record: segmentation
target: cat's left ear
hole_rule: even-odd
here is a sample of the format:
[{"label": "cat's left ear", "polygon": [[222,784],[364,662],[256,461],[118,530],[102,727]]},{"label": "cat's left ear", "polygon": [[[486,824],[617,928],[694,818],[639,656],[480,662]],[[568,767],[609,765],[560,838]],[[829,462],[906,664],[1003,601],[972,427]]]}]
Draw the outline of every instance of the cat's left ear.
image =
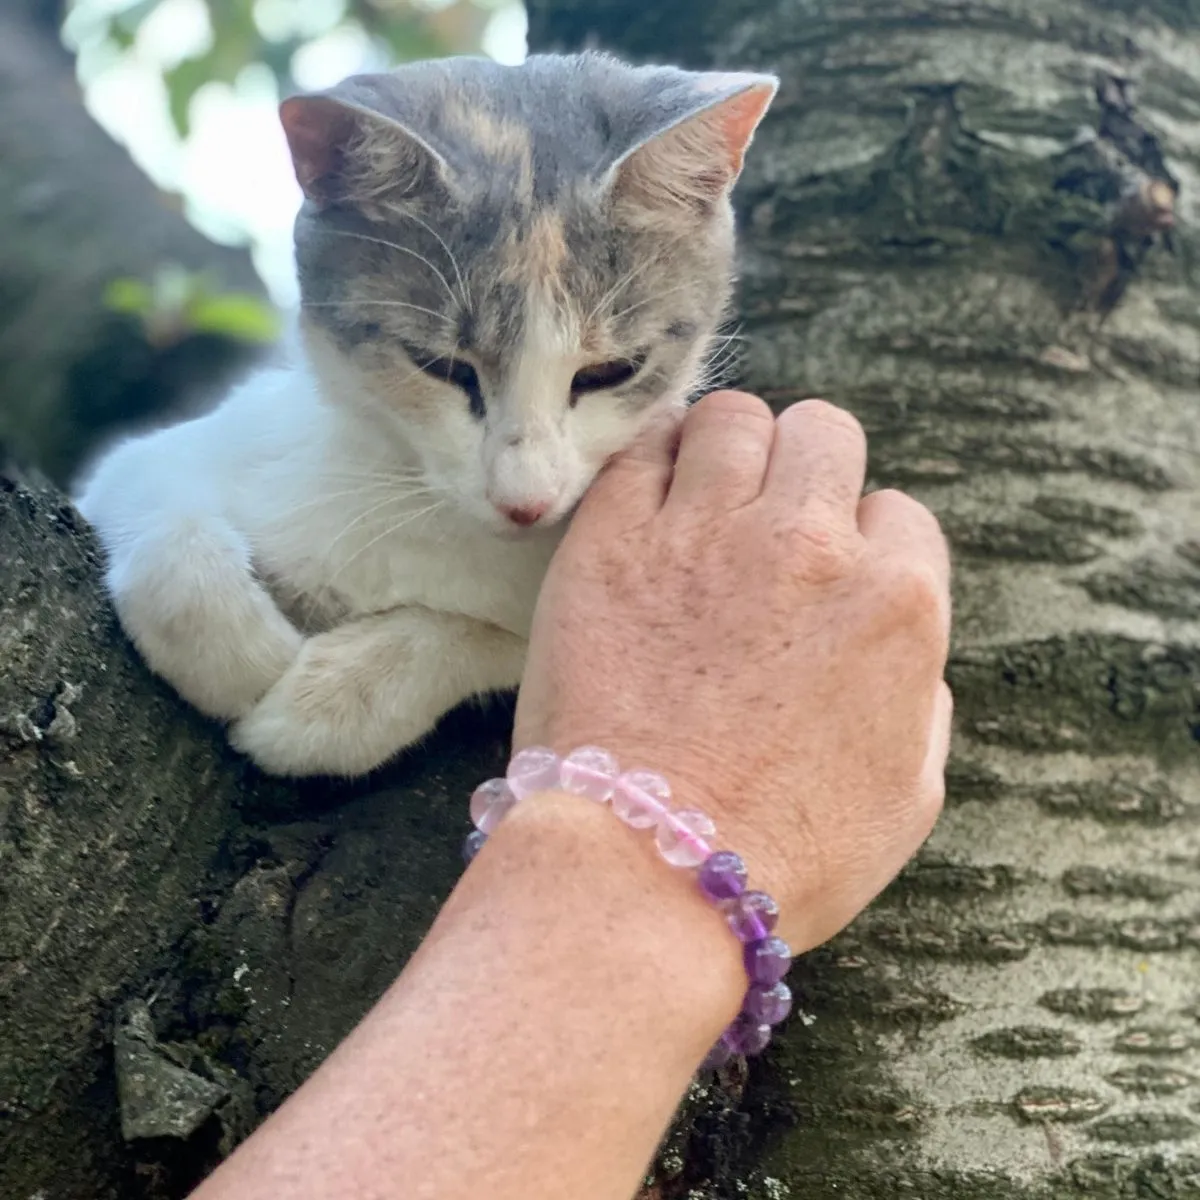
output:
[{"label": "cat's left ear", "polygon": [[331,94],[297,95],[282,102],[279,112],[298,181],[306,197],[321,207],[336,203],[367,204],[387,199],[401,199],[421,190],[443,174],[445,163],[430,146],[392,119]]},{"label": "cat's left ear", "polygon": [[746,152],[758,126],[778,90],[779,80],[772,75],[706,72],[695,74],[688,97],[656,130],[624,154],[611,169],[611,183],[616,195],[647,207],[705,215],[719,199],[727,195],[740,174]]}]

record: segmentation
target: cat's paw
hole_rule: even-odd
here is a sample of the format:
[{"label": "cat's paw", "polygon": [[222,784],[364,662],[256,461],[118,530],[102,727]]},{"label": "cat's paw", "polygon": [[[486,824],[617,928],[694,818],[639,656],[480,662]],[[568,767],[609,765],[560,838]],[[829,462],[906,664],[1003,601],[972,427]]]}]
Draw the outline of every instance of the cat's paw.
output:
[{"label": "cat's paw", "polygon": [[269,774],[292,777],[318,775],[355,776],[366,774],[427,733],[442,714],[442,706],[429,704],[417,681],[407,674],[403,655],[365,661],[344,629],[307,639],[295,662],[246,715],[229,727],[229,742]]}]

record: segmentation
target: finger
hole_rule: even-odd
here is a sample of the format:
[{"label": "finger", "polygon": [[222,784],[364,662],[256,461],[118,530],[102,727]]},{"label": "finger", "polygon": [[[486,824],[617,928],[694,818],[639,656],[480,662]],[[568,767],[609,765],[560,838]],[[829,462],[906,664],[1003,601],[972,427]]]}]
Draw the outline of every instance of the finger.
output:
[{"label": "finger", "polygon": [[863,537],[883,554],[899,557],[908,562],[924,563],[932,570],[939,589],[945,594],[947,616],[949,611],[950,557],[946,541],[936,517],[922,504],[904,493],[890,489],[872,493],[861,501],[857,510],[858,528]]},{"label": "finger", "polygon": [[671,408],[657,415],[628,447],[610,460],[600,472],[584,497],[579,513],[586,521],[588,510],[618,514],[625,520],[633,522],[653,516],[662,506],[669,488],[680,437],[680,429],[687,410],[682,408]]},{"label": "finger", "polygon": [[953,706],[953,697],[948,684],[941,682],[934,704],[933,720],[928,750],[921,776],[921,793],[929,801],[933,818],[939,813],[945,798],[945,772],[952,740]]},{"label": "finger", "polygon": [[764,498],[811,511],[824,520],[850,529],[865,481],[867,455],[865,434],[857,420],[847,412],[820,400],[807,400],[788,407],[777,419],[777,428],[763,491]]},{"label": "finger", "polygon": [[704,505],[729,510],[750,502],[759,496],[775,430],[775,419],[770,409],[761,399],[742,392],[722,391],[705,396],[689,412],[683,426],[676,465],[667,503],[667,507]]}]

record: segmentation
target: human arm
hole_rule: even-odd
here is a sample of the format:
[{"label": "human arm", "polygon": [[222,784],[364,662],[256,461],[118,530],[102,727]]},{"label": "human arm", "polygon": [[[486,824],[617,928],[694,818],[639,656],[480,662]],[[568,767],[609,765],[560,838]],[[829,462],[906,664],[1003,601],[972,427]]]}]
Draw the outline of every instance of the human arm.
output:
[{"label": "human arm", "polygon": [[[911,501],[887,494],[860,502],[865,454],[859,429],[825,405],[799,406],[776,422],[760,402],[728,393],[703,402],[686,421],[676,458],[670,438],[651,439],[611,466],[589,495],[551,569],[539,608],[518,715],[516,744],[547,743],[561,753],[584,741],[606,745],[628,765],[650,765],[670,777],[680,803],[703,807],[783,907],[781,930],[799,951],[830,937],[886,883],[926,835],[938,811],[949,722],[948,695],[940,683],[948,619],[945,550],[931,517]],[[737,943],[691,886],[605,809],[578,798],[544,796],[525,801],[509,815],[456,889],[419,952],[374,1010],[308,1083],[197,1194],[198,1199],[384,1197],[627,1200],[701,1057],[737,1010],[744,984]]]}]

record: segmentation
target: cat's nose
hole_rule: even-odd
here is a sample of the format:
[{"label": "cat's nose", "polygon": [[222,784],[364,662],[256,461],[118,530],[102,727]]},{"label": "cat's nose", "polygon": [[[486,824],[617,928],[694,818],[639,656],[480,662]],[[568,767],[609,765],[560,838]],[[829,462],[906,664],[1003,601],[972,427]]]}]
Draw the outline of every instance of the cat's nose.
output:
[{"label": "cat's nose", "polygon": [[551,507],[550,502],[546,501],[538,501],[513,505],[503,504],[496,505],[499,512],[514,524],[523,527],[530,527],[536,524],[544,517]]}]

